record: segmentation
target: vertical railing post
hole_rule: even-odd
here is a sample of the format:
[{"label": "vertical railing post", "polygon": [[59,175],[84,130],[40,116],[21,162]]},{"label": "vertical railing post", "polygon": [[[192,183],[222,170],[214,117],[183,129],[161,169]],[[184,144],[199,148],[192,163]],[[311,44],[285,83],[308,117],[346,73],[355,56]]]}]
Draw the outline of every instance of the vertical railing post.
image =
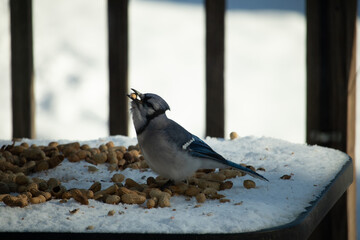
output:
[{"label": "vertical railing post", "polygon": [[224,137],[225,108],[224,97],[224,50],[225,46],[224,42],[225,26],[225,0],[205,0],[206,20],[206,135],[214,137]]},{"label": "vertical railing post", "polygon": [[14,138],[35,138],[35,127],[34,114],[35,110],[34,93],[34,78],[33,55],[32,16],[32,0],[10,0],[10,7],[11,41],[11,73],[12,95],[12,134]]},{"label": "vertical railing post", "polygon": [[128,89],[128,0],[108,0],[108,24],[109,64],[109,129],[110,135],[115,135],[119,134],[124,135],[128,135],[128,100],[126,96]]},{"label": "vertical railing post", "polygon": [[[356,82],[356,22],[357,0],[307,0],[307,143],[320,145],[335,148],[348,153],[352,158],[355,165],[355,104]],[[335,205],[312,235],[310,239],[356,239],[356,203],[355,199],[356,191],[355,183],[356,175],[354,171],[354,182]]]}]

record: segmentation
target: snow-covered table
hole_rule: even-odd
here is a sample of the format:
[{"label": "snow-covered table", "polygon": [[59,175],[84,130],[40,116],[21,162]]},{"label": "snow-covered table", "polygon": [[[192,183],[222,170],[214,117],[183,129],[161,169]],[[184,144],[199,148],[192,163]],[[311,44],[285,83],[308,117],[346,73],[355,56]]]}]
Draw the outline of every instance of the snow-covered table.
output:
[{"label": "snow-covered table", "polygon": [[[24,208],[10,208],[0,202],[0,239],[16,238],[27,239],[112,239],[181,239],[230,239],[306,239],[347,189],[353,178],[353,166],[351,158],[342,152],[322,147],[291,143],[269,138],[245,137],[231,141],[208,138],[207,143],[230,160],[249,164],[266,169],[266,172],[260,172],[271,182],[256,181],[257,187],[253,189],[245,189],[242,185],[243,179],[251,179],[247,176],[239,177],[233,180],[234,188],[222,191],[231,202],[223,203],[213,200],[206,201],[200,207],[194,198],[187,202],[183,196],[172,197],[170,208],[146,209],[137,205],[110,205],[90,200],[90,206],[83,206],[72,200],[65,204],[61,204],[55,199],[39,205],[30,205]],[[68,188],[74,187],[87,188],[96,180],[110,185],[112,174],[107,171],[107,167],[98,165],[99,172],[90,174],[86,171],[87,162],[71,163],[66,160],[54,169],[34,174],[33,176],[44,178],[56,177],[61,179]],[[118,136],[91,141],[82,142],[93,146],[97,146],[111,140],[117,145],[129,145],[137,143],[135,139]],[[156,175],[151,171],[142,171],[126,169],[121,173],[139,182],[146,177]],[[110,208],[122,213],[111,217],[106,216]],[[71,216],[68,211],[78,207],[81,213],[76,216]],[[279,178],[287,173],[291,179],[286,180]],[[94,229],[90,231],[85,228],[90,225],[94,225]],[[44,144],[50,141],[28,141]],[[5,141],[0,141],[0,145],[10,143]]]}]

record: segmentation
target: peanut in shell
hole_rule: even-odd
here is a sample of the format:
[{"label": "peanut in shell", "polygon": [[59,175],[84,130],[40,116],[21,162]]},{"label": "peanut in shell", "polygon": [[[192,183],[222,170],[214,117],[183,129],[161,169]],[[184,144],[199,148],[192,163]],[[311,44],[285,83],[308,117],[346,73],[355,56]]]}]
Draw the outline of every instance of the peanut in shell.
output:
[{"label": "peanut in shell", "polygon": [[123,203],[130,204],[141,204],[145,202],[146,201],[146,197],[136,194],[124,194],[121,196],[121,200]]}]

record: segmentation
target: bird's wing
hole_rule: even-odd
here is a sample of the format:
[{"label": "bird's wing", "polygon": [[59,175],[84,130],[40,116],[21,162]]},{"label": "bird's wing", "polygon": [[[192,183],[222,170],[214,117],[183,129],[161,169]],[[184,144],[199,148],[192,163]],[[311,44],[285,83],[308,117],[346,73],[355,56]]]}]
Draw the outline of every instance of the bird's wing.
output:
[{"label": "bird's wing", "polygon": [[211,159],[219,162],[225,164],[227,160],[213,150],[212,148],[199,138],[189,132],[180,125],[174,121],[170,120],[169,119],[169,123],[164,131],[166,137],[169,142],[174,142],[181,150],[186,151],[191,155],[195,157]]},{"label": "bird's wing", "polygon": [[246,167],[241,166],[241,165],[225,159],[224,157],[214,151],[212,148],[199,138],[193,135],[192,134],[192,138],[188,142],[183,145],[183,149],[188,151],[189,154],[195,157],[204,158],[214,160],[220,163],[239,169],[239,170],[252,176],[258,178],[262,180],[268,181],[266,178],[259,174]]},{"label": "bird's wing", "polygon": [[239,169],[239,170],[252,176],[263,180],[268,181],[266,178],[248,168],[244,167],[239,164],[226,160],[224,157],[217,153],[208,145],[198,137],[190,133],[174,121],[170,120],[167,128],[164,132],[167,137],[168,141],[175,142],[177,147],[181,147],[181,150],[188,152],[191,156],[201,158],[213,160],[222,164]]},{"label": "bird's wing", "polygon": [[228,164],[228,161],[223,157],[219,154],[215,152],[212,148],[199,138],[197,136],[193,135],[192,134],[192,138],[187,142],[183,145],[183,149],[187,151],[191,155],[195,157],[211,159],[224,164]]}]

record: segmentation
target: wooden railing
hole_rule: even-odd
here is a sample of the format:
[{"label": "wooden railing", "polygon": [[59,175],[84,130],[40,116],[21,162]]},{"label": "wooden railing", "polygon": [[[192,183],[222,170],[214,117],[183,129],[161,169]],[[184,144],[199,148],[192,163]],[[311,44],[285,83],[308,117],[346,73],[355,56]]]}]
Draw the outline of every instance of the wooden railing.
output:
[{"label": "wooden railing", "polygon": [[128,111],[129,113],[128,104],[128,99],[126,96],[129,90],[128,83],[128,1],[108,0],[108,27],[109,63],[109,129],[110,135],[128,135]]},{"label": "wooden railing", "polygon": [[[357,1],[353,0],[340,1],[334,0],[308,0],[306,9],[307,15],[307,96],[307,104],[306,139],[307,143],[331,147],[346,152],[355,160],[355,125],[356,63],[356,23]],[[314,233],[312,239],[356,239],[356,204],[355,200],[356,190],[356,182],[354,177],[354,182],[334,207],[328,214]],[[356,176],[355,167],[353,176]]]},{"label": "wooden railing", "polygon": [[[342,1],[338,0],[308,0],[306,9],[307,21],[307,143],[332,147],[347,152],[354,160],[355,144],[355,119],[356,61],[355,57],[356,45],[356,20],[357,0]],[[32,38],[32,0],[10,0],[11,18],[11,60],[12,94],[13,137],[35,138],[34,124],[33,61]],[[125,94],[129,91],[128,82],[128,0],[108,0],[109,68],[110,85],[109,94],[109,127],[111,135],[121,134],[126,136],[128,132],[128,101]],[[205,0],[206,20],[206,136],[224,137],[224,69],[225,0]],[[310,239],[356,239],[356,203],[355,198],[356,190],[355,181],[350,188],[336,204],[313,233]],[[262,53],[254,53],[260,57]]]},{"label": "wooden railing", "polygon": [[13,137],[24,137],[33,138],[35,135],[35,120],[34,112],[35,108],[34,91],[34,76],[33,53],[32,18],[32,2],[31,1],[10,1],[11,42],[11,67],[12,101],[12,121]]}]

